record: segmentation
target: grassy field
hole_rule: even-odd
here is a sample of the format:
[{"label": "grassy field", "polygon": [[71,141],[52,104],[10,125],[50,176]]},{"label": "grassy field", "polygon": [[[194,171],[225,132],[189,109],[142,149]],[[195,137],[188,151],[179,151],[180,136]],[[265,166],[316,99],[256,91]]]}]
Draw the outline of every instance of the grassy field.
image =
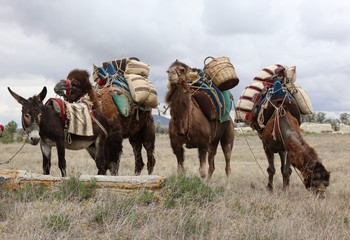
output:
[{"label": "grassy field", "polygon": [[[279,170],[280,164],[276,154],[275,192],[271,193],[266,190],[267,180],[267,162],[259,138],[255,135],[236,135],[231,163],[232,175],[227,180],[224,169],[225,162],[220,148],[215,159],[216,168],[210,183],[206,184],[198,178],[199,163],[196,150],[186,150],[185,166],[187,170],[186,177],[176,177],[177,161],[171,150],[168,135],[157,135],[155,155],[157,160],[154,173],[169,178],[164,188],[155,192],[140,191],[128,194],[104,190],[78,189],[78,193],[74,193],[63,194],[66,190],[61,189],[57,191],[40,189],[30,186],[15,192],[1,191],[0,210],[0,239],[259,239],[263,240],[278,239],[350,239],[350,189],[347,184],[350,179],[349,149],[350,143],[350,135],[320,134],[305,134],[305,139],[316,150],[327,169],[331,171],[331,181],[325,199],[317,199],[307,191],[293,168],[290,187],[287,192],[282,192],[282,178]],[[0,165],[0,169],[19,169],[41,173],[42,158],[39,146],[26,145],[9,164]],[[73,178],[80,174],[96,174],[97,170],[93,161],[84,150],[67,152],[67,173]],[[127,140],[125,140],[119,175],[133,175],[134,169],[133,153]],[[8,160],[17,152],[22,144],[0,145],[0,162]],[[51,175],[61,176],[57,164],[57,153],[53,152]],[[147,174],[144,168],[143,175]]]}]

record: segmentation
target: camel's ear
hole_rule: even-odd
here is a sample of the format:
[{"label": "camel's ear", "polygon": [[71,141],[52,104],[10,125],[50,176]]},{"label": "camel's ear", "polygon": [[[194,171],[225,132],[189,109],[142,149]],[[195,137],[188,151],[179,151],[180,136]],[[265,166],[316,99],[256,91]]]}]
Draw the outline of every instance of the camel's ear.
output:
[{"label": "camel's ear", "polygon": [[25,99],[14,92],[8,87],[8,90],[10,93],[17,101],[19,103],[22,105],[26,102],[26,99]]},{"label": "camel's ear", "polygon": [[38,96],[41,102],[42,101],[45,99],[45,98],[47,94],[47,89],[45,85],[42,90],[38,95]]}]

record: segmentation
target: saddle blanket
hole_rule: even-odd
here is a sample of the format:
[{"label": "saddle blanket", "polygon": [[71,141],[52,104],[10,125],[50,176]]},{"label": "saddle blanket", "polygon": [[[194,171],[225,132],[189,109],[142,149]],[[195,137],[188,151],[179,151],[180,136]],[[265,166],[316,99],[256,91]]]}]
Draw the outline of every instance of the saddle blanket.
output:
[{"label": "saddle blanket", "polygon": [[84,102],[79,102],[75,103],[66,103],[66,107],[67,111],[66,111],[68,122],[68,132],[78,135],[83,136],[93,136],[93,132],[91,115],[91,110],[90,110],[88,105]]},{"label": "saddle blanket", "polygon": [[87,103],[83,102],[83,101],[75,103],[70,103],[63,100],[59,98],[50,98],[45,105],[51,104],[55,110],[61,118],[65,125],[67,121],[67,129],[69,133],[82,136],[93,136],[93,128],[92,124],[93,124],[91,116],[92,112]]},{"label": "saddle blanket", "polygon": [[228,91],[221,91],[214,85],[209,86],[206,82],[201,79],[200,81],[194,82],[190,84],[192,94],[205,116],[210,120],[219,120],[220,122],[224,122],[230,120],[230,116],[229,114],[231,110],[232,106],[232,98],[233,100],[232,94]]}]

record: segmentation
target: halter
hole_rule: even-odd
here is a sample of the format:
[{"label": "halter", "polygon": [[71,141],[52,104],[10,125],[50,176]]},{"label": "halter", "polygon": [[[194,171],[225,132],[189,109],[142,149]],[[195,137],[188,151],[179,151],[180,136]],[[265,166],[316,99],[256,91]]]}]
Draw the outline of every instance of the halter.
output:
[{"label": "halter", "polygon": [[60,81],[63,82],[65,86],[66,90],[65,96],[70,96],[71,92],[71,80],[67,79],[62,80]]},{"label": "halter", "polygon": [[82,93],[80,89],[78,88],[74,88],[74,86],[72,86],[72,81],[76,79],[64,79],[60,81],[64,84],[65,88],[65,94],[62,95],[66,98],[69,98],[72,94],[72,90],[74,90],[76,94],[78,94]]}]

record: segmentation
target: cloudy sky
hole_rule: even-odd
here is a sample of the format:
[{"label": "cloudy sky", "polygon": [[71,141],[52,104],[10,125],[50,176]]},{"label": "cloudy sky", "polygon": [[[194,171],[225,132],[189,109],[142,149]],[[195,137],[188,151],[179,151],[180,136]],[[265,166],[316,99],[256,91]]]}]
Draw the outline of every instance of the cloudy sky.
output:
[{"label": "cloudy sky", "polygon": [[55,97],[53,87],[57,81],[66,77],[69,71],[75,68],[87,69],[91,72],[93,63],[99,65],[104,61],[134,56],[138,57],[151,66],[150,80],[156,85],[160,102],[164,102],[167,80],[166,69],[176,58],[193,67],[203,68],[203,60],[208,56],[228,56],[235,67],[241,83],[231,91],[237,101],[245,86],[249,85],[256,74],[263,68],[275,63],[280,63],[297,67],[297,81],[305,90],[311,98],[314,110],[329,113],[350,112],[350,1],[346,0],[295,0],[291,1],[269,0],[247,0],[241,1],[215,0],[174,0],[170,1],[158,0],[101,0],[97,1],[81,0],[30,0],[0,0],[0,124],[6,124],[13,119],[20,124],[21,106],[13,99],[7,90],[7,86],[25,98],[40,92],[45,85],[49,90],[48,97]]}]

